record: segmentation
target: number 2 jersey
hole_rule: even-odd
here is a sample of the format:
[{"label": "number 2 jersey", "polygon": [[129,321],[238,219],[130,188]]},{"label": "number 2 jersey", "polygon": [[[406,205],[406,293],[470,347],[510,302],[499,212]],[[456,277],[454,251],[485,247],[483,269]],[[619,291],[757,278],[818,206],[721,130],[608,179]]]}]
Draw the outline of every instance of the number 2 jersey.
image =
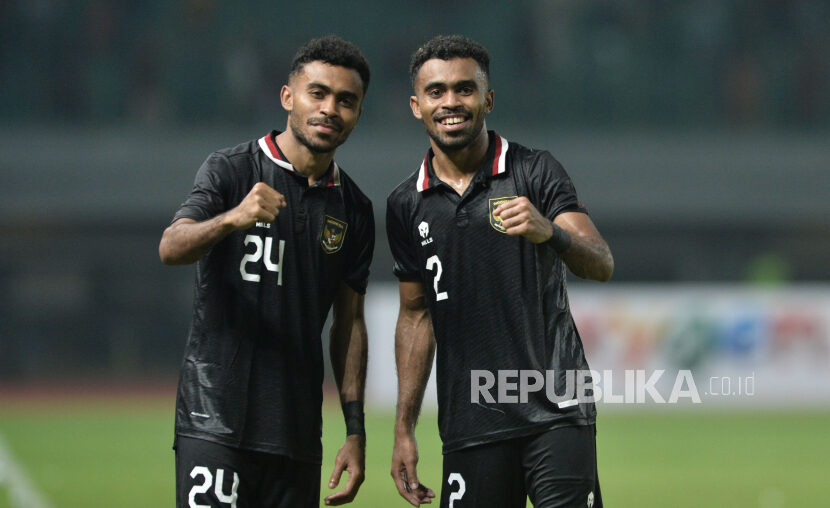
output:
[{"label": "number 2 jersey", "polygon": [[174,217],[205,221],[238,205],[257,182],[263,182],[284,195],[287,203],[273,223],[258,222],[248,229],[233,232],[210,249],[197,264],[193,314],[180,375],[176,409],[176,434],[203,439],[238,448],[284,455],[307,462],[321,463],[323,357],[321,332],[339,286],[344,282],[361,295],[365,292],[374,244],[374,222],[371,202],[334,162],[320,181],[310,188],[306,177],[296,171],[276,146],[274,131],[259,139],[213,153],[199,168],[192,191]]},{"label": "number 2 jersey", "polygon": [[[566,266],[549,242],[537,245],[520,236],[508,236],[494,210],[503,202],[524,195],[550,221],[563,212],[584,212],[571,181],[561,165],[548,152],[534,150],[509,142],[491,130],[487,157],[462,196],[434,175],[431,148],[419,169],[390,194],[387,203],[387,232],[394,259],[394,273],[401,281],[421,281],[425,288],[437,344],[437,383],[440,432],[445,453],[472,446],[536,433],[562,425],[586,425],[594,423],[596,411],[593,403],[579,403],[574,399],[552,402],[544,389],[529,392],[525,403],[518,396],[518,372],[533,370],[544,376],[551,370],[557,395],[567,395],[566,371],[589,370],[581,341],[570,313],[566,289]],[[488,371],[497,382],[488,390],[493,402],[472,389],[485,383],[473,379],[473,372]],[[505,398],[498,393],[500,371],[505,377]]]}]

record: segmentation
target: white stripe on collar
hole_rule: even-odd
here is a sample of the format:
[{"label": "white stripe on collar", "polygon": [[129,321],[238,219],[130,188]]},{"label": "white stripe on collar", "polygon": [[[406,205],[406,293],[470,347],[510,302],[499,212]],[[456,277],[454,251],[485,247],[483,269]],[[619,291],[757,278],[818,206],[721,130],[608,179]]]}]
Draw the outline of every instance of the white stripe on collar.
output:
[{"label": "white stripe on collar", "polygon": [[267,138],[270,135],[268,134],[258,140],[259,144],[262,149],[267,156],[276,164],[285,169],[294,172],[296,172],[293,165],[279,158],[279,153],[274,153],[268,145]]},{"label": "white stripe on collar", "polygon": [[426,180],[427,182],[428,177],[427,172],[427,163],[425,158],[420,167],[416,187],[417,192],[422,192],[424,189],[424,184]]},{"label": "white stripe on collar", "polygon": [[333,186],[340,186],[341,184],[340,171],[339,165],[335,162],[333,162],[332,177],[333,182]]},{"label": "white stripe on collar", "polygon": [[[493,169],[494,167],[493,175],[506,173],[506,156],[509,146],[508,141],[503,137],[497,134],[494,135],[499,137],[496,139],[499,150],[494,156]],[[429,151],[419,169],[418,178],[416,184],[416,188],[417,192],[421,192],[429,187],[429,174],[427,168],[429,153]]]},{"label": "white stripe on collar", "polygon": [[[292,172],[297,172],[293,166],[293,165],[281,159],[279,153],[274,151],[269,144],[268,139],[269,134],[266,135],[258,140],[259,145],[268,158],[281,167]],[[333,167],[329,180],[329,185],[336,186],[341,186],[341,182],[340,169],[336,162],[332,161]]]},{"label": "white stripe on collar", "polygon": [[506,158],[505,156],[508,149],[508,141],[503,137],[497,134],[496,135],[500,137],[501,145],[501,149],[500,153],[496,155],[498,162],[498,169],[496,174],[503,174],[506,170]]}]

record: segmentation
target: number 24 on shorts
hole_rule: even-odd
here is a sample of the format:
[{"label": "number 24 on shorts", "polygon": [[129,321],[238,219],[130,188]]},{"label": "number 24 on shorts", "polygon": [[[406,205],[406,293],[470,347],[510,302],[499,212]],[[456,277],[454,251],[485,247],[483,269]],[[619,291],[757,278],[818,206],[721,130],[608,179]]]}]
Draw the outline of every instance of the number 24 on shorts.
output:
[{"label": "number 24 on shorts", "polygon": [[[204,482],[200,485],[194,485],[190,491],[188,499],[190,508],[210,508],[210,505],[197,504],[195,498],[197,494],[204,494],[209,491],[213,483],[213,476],[208,468],[201,466],[195,466],[189,476],[194,479],[198,476],[203,476]],[[229,504],[231,508],[236,508],[238,495],[239,478],[236,472],[233,473],[233,482],[230,495],[228,495],[222,492],[222,486],[224,482],[224,470],[220,468],[216,472],[216,482],[214,492],[218,501],[224,503]]]}]

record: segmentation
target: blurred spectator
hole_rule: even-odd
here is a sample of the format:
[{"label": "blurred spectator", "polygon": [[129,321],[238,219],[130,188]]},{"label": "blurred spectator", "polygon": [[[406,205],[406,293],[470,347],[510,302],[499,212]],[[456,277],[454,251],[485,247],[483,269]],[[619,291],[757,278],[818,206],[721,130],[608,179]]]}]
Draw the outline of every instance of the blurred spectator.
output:
[{"label": "blurred spectator", "polygon": [[[381,9],[369,2],[346,8],[332,0],[318,0],[282,10],[291,20],[248,0],[230,4],[209,0],[165,0],[161,2],[82,0],[1,0],[0,5],[0,119],[23,121],[113,122],[127,120],[143,123],[258,122],[280,112],[273,68],[291,60],[280,48],[313,32],[331,32],[332,19],[316,27],[316,13],[324,11],[349,20],[342,27],[362,35],[362,43],[378,62],[392,62],[377,72],[377,87],[391,92],[376,98],[377,104],[401,104],[390,97],[409,92],[400,58],[428,37],[443,32],[480,33],[493,49],[493,62],[504,70],[495,86],[520,92],[500,99],[499,115],[513,119],[525,119],[529,111],[575,125],[719,125],[830,126],[830,65],[824,55],[830,53],[830,36],[825,28],[830,5],[806,0],[761,0],[749,3],[708,0],[667,3],[654,0],[581,2],[575,1],[480,2],[482,16],[469,17],[466,2],[456,5],[432,0],[413,17],[403,10]],[[552,93],[542,105],[535,98],[542,89]],[[390,109],[391,115],[406,114],[404,109]],[[521,53],[521,60],[506,56]]]}]

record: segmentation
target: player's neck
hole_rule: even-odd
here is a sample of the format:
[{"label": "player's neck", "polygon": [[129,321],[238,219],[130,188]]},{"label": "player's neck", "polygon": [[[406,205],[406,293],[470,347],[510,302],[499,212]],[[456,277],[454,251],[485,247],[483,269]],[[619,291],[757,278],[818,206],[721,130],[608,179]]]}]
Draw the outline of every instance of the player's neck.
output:
[{"label": "player's neck", "polygon": [[290,133],[290,129],[288,129],[276,136],[275,140],[280,149],[297,172],[307,177],[309,186],[314,185],[328,170],[334,156],[334,151],[322,153],[313,151],[301,143]]},{"label": "player's neck", "polygon": [[478,170],[486,156],[489,145],[489,136],[485,128],[479,133],[470,144],[458,150],[447,151],[443,150],[431,139],[434,156],[432,160],[432,166],[437,177],[457,190],[464,191],[458,187],[466,188],[472,178]]}]

